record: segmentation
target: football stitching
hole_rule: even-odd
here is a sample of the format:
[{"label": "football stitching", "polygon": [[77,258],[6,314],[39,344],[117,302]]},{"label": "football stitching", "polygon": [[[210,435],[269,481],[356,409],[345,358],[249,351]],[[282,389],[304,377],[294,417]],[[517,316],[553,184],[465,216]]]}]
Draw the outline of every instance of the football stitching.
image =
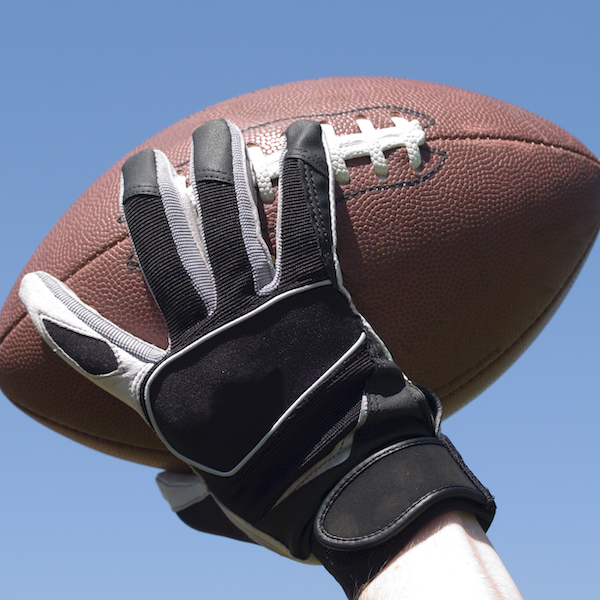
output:
[{"label": "football stitching", "polygon": [[66,430],[87,438],[91,441],[96,440],[105,446],[108,445],[128,450],[132,449],[138,451],[142,451],[143,453],[156,454],[158,459],[166,457],[178,460],[169,452],[165,449],[155,448],[106,438],[83,431],[38,413],[30,408],[24,406],[17,402],[13,402],[17,407],[25,413],[39,421],[50,423]]},{"label": "football stitching", "polygon": [[359,189],[352,192],[344,193],[342,199],[354,197],[370,192],[376,191],[378,192],[393,189],[413,186],[421,183],[431,178],[441,169],[445,162],[447,157],[447,152],[440,150],[435,150],[431,148],[428,148],[429,153],[440,156],[440,161],[432,170],[427,172],[415,179],[402,181],[391,184],[383,184]]},{"label": "football stitching", "polygon": [[[129,237],[126,232],[122,237],[106,246],[100,251],[96,251],[92,256],[81,262],[63,278],[57,277],[61,282],[67,284],[69,280],[78,274],[95,260],[99,258],[105,253],[116,247],[125,241],[129,241]],[[8,327],[4,333],[0,337],[0,347],[10,334],[28,315],[24,307],[23,307],[17,319],[13,322],[11,327]],[[13,289],[17,287],[25,273],[22,274],[17,281]]]},{"label": "football stitching", "polygon": [[[350,114],[385,109],[395,111],[399,111],[427,121],[421,126],[426,129],[436,124],[435,118],[421,112],[411,109],[394,105],[373,105],[342,111],[327,113],[313,113],[283,117],[275,120],[265,122],[245,128],[241,131],[250,131],[281,122],[306,118],[330,117],[343,116]],[[600,159],[591,156],[579,150],[575,150],[562,145],[552,144],[513,136],[499,137],[472,135],[465,134],[458,136],[429,137],[429,140],[454,140],[471,139],[507,141],[513,141],[533,144],[541,146],[560,149],[589,159],[600,165]]]},{"label": "football stitching", "polygon": [[[363,116],[364,110],[357,110],[358,114],[355,121],[360,133],[336,134],[333,126],[327,122],[322,124],[323,135],[329,147],[333,174],[337,182],[343,185],[350,182],[350,176],[346,162],[358,158],[368,157],[377,176],[381,179],[386,179],[389,173],[385,152],[402,147],[406,149],[408,162],[415,172],[423,165],[420,149],[426,142],[425,131],[417,119],[409,121],[402,117],[391,115],[392,127],[375,128],[372,122]],[[248,157],[251,163],[253,179],[263,202],[268,205],[275,200],[273,182],[277,180],[279,172],[280,151],[265,154],[259,145],[249,144],[248,149]]]},{"label": "football stitching", "polygon": [[466,134],[458,136],[447,136],[431,137],[429,141],[487,141],[510,142],[518,143],[563,151],[588,160],[597,166],[600,165],[600,159],[593,154],[589,155],[582,152],[565,146],[527,139],[520,138],[511,136],[501,137],[473,135]]},{"label": "football stitching", "polygon": [[289,116],[262,123],[248,127],[242,130],[243,132],[250,131],[281,122],[320,117],[330,117],[343,116],[354,113],[360,113],[365,111],[369,111],[385,109],[402,112],[412,116],[426,120],[426,124],[422,125],[424,129],[436,124],[435,119],[424,113],[403,107],[392,105],[375,105],[335,112],[327,113],[314,113]]}]

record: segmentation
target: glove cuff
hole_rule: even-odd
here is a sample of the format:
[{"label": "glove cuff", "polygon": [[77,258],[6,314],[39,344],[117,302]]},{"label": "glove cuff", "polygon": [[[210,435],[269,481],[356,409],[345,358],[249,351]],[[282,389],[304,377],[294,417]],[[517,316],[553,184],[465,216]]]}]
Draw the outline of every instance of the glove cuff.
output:
[{"label": "glove cuff", "polygon": [[314,523],[313,553],[342,586],[350,599],[356,598],[362,589],[410,540],[424,526],[439,515],[455,510],[464,510],[474,514],[485,531],[490,527],[495,511],[495,504],[490,493],[471,473],[454,447],[445,436],[439,435],[433,438],[416,438],[396,443],[377,452],[358,465],[343,478],[329,494],[319,509]]}]

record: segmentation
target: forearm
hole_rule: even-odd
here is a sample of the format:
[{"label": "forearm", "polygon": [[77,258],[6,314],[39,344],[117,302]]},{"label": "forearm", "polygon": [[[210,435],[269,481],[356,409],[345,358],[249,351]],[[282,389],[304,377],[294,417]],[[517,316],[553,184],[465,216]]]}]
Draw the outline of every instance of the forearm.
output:
[{"label": "forearm", "polygon": [[443,515],[432,521],[415,536],[411,541],[363,591],[358,600],[438,600],[442,599],[479,600],[522,600],[522,596],[478,522],[471,514],[455,511]]}]

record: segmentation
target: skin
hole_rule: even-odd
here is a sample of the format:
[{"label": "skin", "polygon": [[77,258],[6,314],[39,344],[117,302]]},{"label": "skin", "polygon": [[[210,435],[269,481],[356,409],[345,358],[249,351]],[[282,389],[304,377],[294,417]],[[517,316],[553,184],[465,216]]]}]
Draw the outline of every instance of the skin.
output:
[{"label": "skin", "polygon": [[361,593],[358,600],[522,600],[522,596],[481,527],[473,515],[465,512],[454,511],[441,516],[432,521],[415,536],[411,541]]}]

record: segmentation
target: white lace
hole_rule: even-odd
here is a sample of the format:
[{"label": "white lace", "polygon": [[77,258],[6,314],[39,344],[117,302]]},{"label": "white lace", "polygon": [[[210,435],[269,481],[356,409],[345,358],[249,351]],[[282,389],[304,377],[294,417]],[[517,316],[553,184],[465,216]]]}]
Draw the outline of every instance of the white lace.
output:
[{"label": "white lace", "polygon": [[[333,126],[327,123],[321,125],[329,147],[335,179],[341,184],[349,184],[350,178],[346,163],[347,160],[364,157],[369,157],[376,174],[382,179],[388,176],[388,167],[384,152],[396,148],[402,147],[406,148],[410,165],[415,170],[421,166],[422,161],[419,147],[425,143],[425,133],[417,119],[409,121],[401,117],[391,117],[394,126],[377,130],[370,120],[363,118],[355,119],[361,133],[342,135],[336,135]],[[254,180],[263,202],[270,203],[274,201],[273,181],[277,180],[279,165],[279,152],[265,155],[259,146],[250,145],[248,149]]]}]

